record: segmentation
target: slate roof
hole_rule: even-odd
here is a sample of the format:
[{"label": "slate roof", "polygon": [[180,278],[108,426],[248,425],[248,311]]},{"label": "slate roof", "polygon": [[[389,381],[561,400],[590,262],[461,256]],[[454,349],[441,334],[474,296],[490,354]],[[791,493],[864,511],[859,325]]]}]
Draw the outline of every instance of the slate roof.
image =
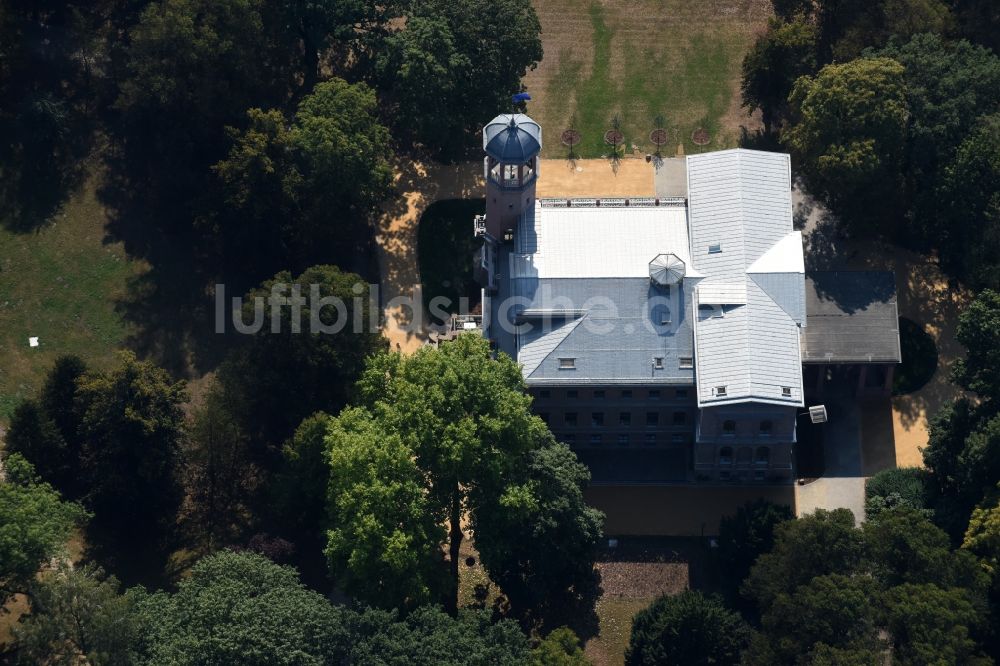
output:
[{"label": "slate roof", "polygon": [[860,363],[879,362],[896,363],[901,361],[895,279],[893,272],[875,271],[831,271],[807,273],[805,281],[807,325],[802,342],[803,363]]},{"label": "slate roof", "polygon": [[692,258],[695,270],[704,276],[694,293],[698,406],[756,402],[803,405],[800,348],[800,326],[805,325],[804,268],[801,233],[793,231],[789,156],[784,154],[738,149],[688,156],[688,210]]},{"label": "slate roof", "polygon": [[499,161],[515,164],[525,162],[539,153],[541,148],[541,126],[525,114],[501,114],[488,123],[483,129],[483,148],[486,153]]}]

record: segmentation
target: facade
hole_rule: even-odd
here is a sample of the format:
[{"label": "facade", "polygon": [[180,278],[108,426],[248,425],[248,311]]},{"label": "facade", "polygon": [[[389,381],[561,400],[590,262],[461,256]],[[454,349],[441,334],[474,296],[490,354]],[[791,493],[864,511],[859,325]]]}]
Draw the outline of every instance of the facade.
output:
[{"label": "facade", "polygon": [[[519,361],[537,413],[590,467],[597,483],[788,482],[793,478],[797,422],[807,406],[802,362],[841,363],[841,357],[803,358],[806,329],[814,324],[807,313],[807,286],[801,233],[793,228],[789,156],[782,154],[735,149],[687,157],[687,197],[536,199],[535,194],[542,129],[524,114],[500,115],[484,128],[486,215],[476,219],[475,232],[484,242],[476,264],[483,289],[481,329],[495,347]],[[898,360],[898,332],[895,358],[880,359],[889,367]],[[854,320],[843,320],[842,329],[852,329]]]}]

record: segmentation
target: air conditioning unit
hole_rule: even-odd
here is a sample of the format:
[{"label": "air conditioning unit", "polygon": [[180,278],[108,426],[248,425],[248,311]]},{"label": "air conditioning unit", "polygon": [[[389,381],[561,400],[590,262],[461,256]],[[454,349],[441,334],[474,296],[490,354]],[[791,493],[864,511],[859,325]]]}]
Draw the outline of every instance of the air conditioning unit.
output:
[{"label": "air conditioning unit", "polygon": [[818,405],[816,406],[809,407],[809,413],[810,419],[813,424],[818,424],[828,422],[828,414],[825,405]]}]

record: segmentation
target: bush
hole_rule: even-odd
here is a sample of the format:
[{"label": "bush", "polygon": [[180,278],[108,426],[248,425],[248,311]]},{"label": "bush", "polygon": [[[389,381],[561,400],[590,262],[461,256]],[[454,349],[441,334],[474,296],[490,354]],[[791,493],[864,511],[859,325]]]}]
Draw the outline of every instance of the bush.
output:
[{"label": "bush", "polygon": [[470,305],[478,302],[479,288],[474,277],[474,255],[481,245],[481,240],[475,237],[473,231],[473,217],[485,212],[485,199],[455,199],[435,202],[428,207],[421,217],[418,232],[418,252],[424,304],[427,308],[434,297],[441,296],[448,298],[450,302],[447,311],[457,314],[460,297],[470,298]]},{"label": "bush", "polygon": [[873,520],[884,510],[903,506],[931,513],[927,508],[929,504],[928,485],[930,480],[929,473],[922,468],[910,467],[884,470],[871,477],[866,483],[865,492],[866,497],[865,510],[867,520]]},{"label": "bush", "polygon": [[893,395],[902,395],[916,391],[923,387],[933,377],[938,365],[938,353],[936,345],[933,339],[922,326],[907,318],[899,317],[899,327],[902,362],[896,369],[893,385]]}]

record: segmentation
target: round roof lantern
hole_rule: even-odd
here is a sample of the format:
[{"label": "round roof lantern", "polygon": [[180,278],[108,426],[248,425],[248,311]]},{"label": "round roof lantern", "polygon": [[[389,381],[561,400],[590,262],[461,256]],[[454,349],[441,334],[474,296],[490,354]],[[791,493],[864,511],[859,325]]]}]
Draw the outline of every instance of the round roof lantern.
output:
[{"label": "round roof lantern", "polygon": [[682,280],[686,273],[686,266],[684,262],[674,254],[670,253],[664,253],[656,256],[649,264],[649,272],[650,280],[655,284],[664,286],[676,284]]},{"label": "round roof lantern", "polygon": [[526,114],[500,114],[483,128],[483,148],[486,153],[498,161],[508,163],[523,163],[536,156],[541,151],[541,127]]}]

